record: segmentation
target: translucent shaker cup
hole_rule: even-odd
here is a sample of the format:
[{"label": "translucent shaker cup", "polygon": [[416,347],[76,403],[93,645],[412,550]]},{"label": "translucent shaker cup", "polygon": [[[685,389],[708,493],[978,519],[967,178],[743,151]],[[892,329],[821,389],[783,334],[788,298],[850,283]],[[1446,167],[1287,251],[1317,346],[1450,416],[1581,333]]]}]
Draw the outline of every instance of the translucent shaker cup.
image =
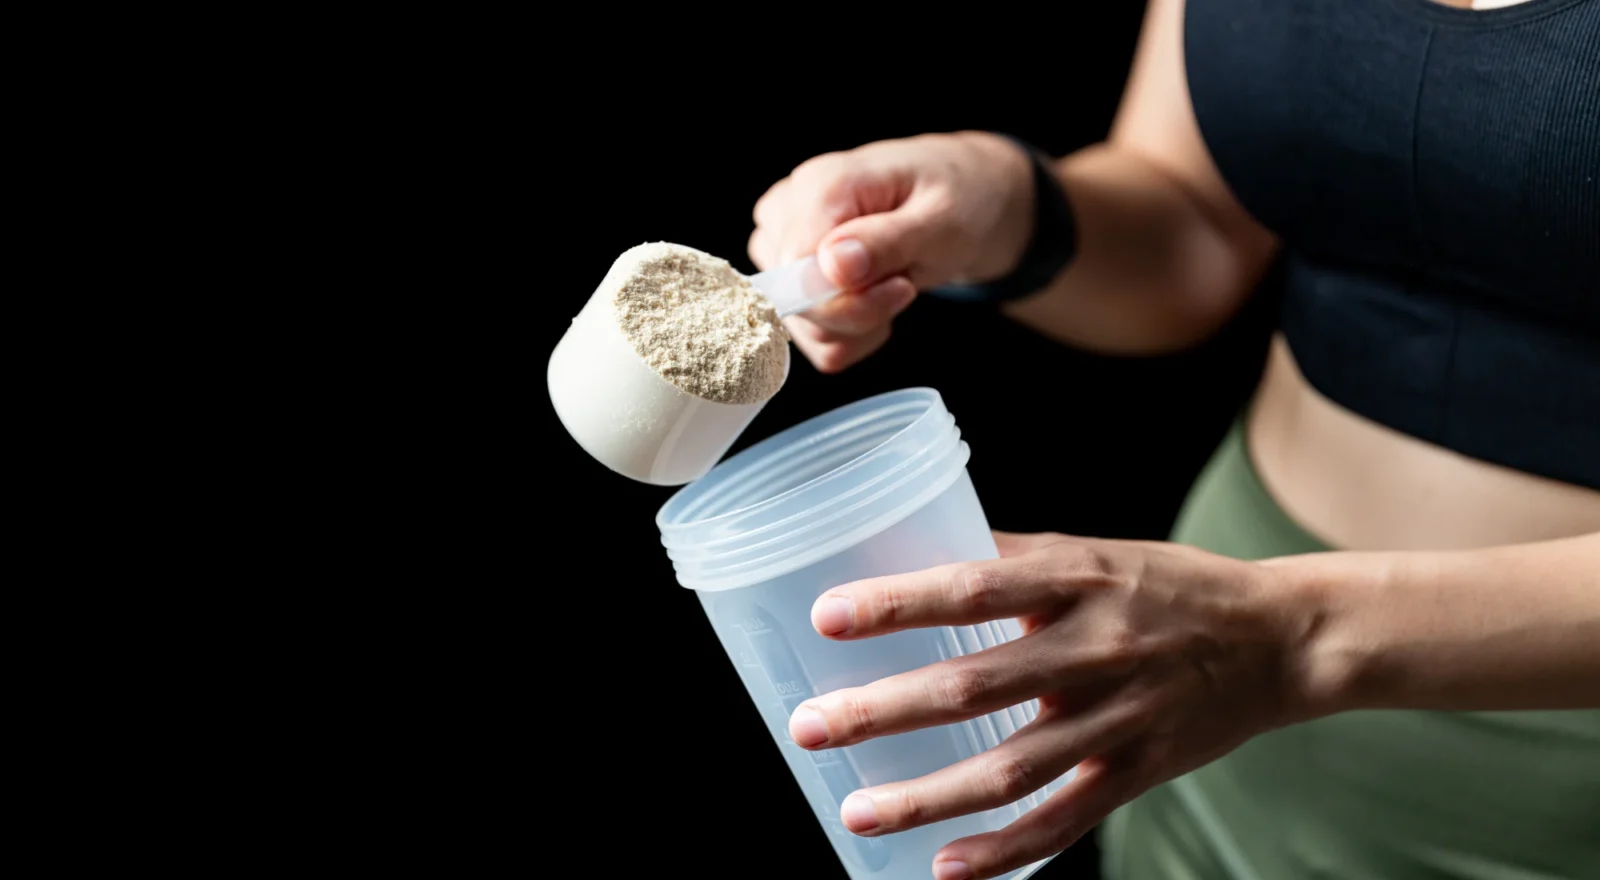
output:
[{"label": "translucent shaker cup", "polygon": [[[694,590],[807,800],[853,880],[927,880],[935,852],[954,839],[1002,828],[1060,788],[1066,777],[1015,804],[882,837],[860,838],[841,825],[838,808],[845,796],[863,787],[915,778],[988,750],[1037,715],[1036,701],[957,724],[894,735],[838,749],[810,753],[791,742],[788,717],[803,700],[840,688],[859,685],[1021,637],[1016,621],[914,630],[847,643],[824,639],[810,626],[810,608],[823,591],[852,580],[998,556],[985,516],[965,468],[969,451],[937,391],[914,388],[871,397],[806,421],[740,452],[674,495],[658,512],[657,523],[680,585]],[[1006,876],[1020,880],[1045,863],[1041,862]]]},{"label": "translucent shaker cup", "polygon": [[[659,375],[639,356],[611,315],[609,298],[623,282],[630,267],[627,252],[615,262],[554,349],[547,366],[547,385],[552,405],[571,436],[592,456],[614,471],[637,481],[666,486],[682,485],[705,474],[724,455],[765,404],[728,404],[700,398],[677,388]],[[773,304],[781,317],[803,312],[839,293],[820,271],[814,257],[809,257],[749,278],[753,285]]]}]

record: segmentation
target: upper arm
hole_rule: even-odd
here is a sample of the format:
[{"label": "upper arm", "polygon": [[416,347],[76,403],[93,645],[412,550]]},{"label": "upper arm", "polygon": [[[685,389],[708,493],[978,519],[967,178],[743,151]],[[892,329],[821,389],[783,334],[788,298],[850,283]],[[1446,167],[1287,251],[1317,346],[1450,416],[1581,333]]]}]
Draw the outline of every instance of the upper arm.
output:
[{"label": "upper arm", "polygon": [[1245,264],[1260,268],[1269,261],[1276,246],[1275,238],[1240,205],[1214,164],[1199,129],[1192,106],[1186,75],[1183,34],[1184,0],[1149,0],[1130,75],[1107,143],[1143,160],[1182,189],[1204,215],[1237,250],[1237,255]]}]

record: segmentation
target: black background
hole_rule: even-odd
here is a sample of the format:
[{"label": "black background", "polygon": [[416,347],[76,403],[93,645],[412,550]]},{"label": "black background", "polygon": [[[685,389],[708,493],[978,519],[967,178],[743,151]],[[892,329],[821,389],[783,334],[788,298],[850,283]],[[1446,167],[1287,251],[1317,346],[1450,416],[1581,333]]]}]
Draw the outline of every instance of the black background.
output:
[{"label": "black background", "polygon": [[[533,345],[541,468],[559,474],[557,516],[540,515],[534,555],[566,560],[559,568],[583,573],[575,580],[537,563],[534,591],[552,590],[604,621],[602,638],[570,663],[535,647],[528,676],[536,707],[543,693],[587,694],[585,706],[552,700],[550,723],[567,730],[574,712],[592,727],[558,737],[545,752],[580,782],[563,782],[610,842],[602,859],[608,876],[648,876],[666,870],[698,877],[845,876],[693,596],[676,585],[652,519],[672,490],[632,483],[593,461],[566,435],[543,392],[545,358],[619,252],[643,241],[671,240],[724,256],[744,271],[755,271],[745,252],[753,204],[766,188],[812,155],[926,131],[1007,130],[1058,156],[1104,137],[1120,96],[1142,14],[1138,4],[1102,4],[1091,27],[1022,21],[979,57],[951,48],[894,47],[813,59],[798,45],[771,57],[695,52],[664,37],[641,36],[637,53],[622,45],[570,73],[581,89],[556,80],[541,82],[527,111],[546,136],[548,173],[529,212],[557,220],[559,259],[542,266],[531,294],[540,305]],[[1117,537],[1163,538],[1191,481],[1260,373],[1269,306],[1256,304],[1210,344],[1183,355],[1151,359],[1103,358],[1052,344],[979,307],[922,297],[897,321],[893,338],[876,356],[838,376],[822,376],[797,356],[787,384],[750,427],[735,450],[830,408],[885,390],[926,384],[942,393],[972,451],[969,469],[993,528]],[[1095,845],[1086,839],[1039,874],[1040,878],[1095,877]],[[611,60],[627,75],[603,77]]]}]

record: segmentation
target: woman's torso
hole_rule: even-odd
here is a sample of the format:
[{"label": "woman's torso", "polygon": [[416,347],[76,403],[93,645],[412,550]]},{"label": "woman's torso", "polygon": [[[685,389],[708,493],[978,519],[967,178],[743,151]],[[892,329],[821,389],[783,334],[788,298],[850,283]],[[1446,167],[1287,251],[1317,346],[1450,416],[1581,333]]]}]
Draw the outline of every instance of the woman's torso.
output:
[{"label": "woman's torso", "polygon": [[1456,549],[1535,541],[1600,531],[1600,492],[1535,476],[1476,460],[1400,433],[1340,407],[1315,390],[1299,372],[1281,336],[1274,340],[1266,372],[1253,403],[1248,429],[1249,450],[1263,482],[1283,509],[1307,530],[1331,546],[1362,550]]},{"label": "woman's torso", "polygon": [[1362,0],[1285,4],[1253,0],[1190,0],[1185,36],[1189,85],[1198,124],[1220,172],[1246,208],[1282,238],[1288,267],[1285,322],[1252,409],[1248,440],[1265,484],[1290,515],[1332,546],[1354,549],[1445,549],[1529,541],[1600,531],[1600,178],[1600,0],[1536,0],[1488,12],[1445,8],[1428,0]]}]

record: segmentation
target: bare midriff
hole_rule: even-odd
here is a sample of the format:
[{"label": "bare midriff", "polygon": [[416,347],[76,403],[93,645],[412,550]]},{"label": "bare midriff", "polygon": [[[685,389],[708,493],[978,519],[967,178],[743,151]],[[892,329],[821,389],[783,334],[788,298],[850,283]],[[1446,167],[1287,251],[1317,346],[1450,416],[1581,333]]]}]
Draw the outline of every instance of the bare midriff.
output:
[{"label": "bare midriff", "polygon": [[1246,434],[1250,455],[1270,495],[1307,531],[1334,547],[1357,550],[1445,550],[1530,542],[1600,532],[1600,491],[1550,480],[1467,457],[1391,430],[1341,407],[1316,391],[1302,376],[1281,336],[1273,339],[1266,372],[1253,402]]}]

